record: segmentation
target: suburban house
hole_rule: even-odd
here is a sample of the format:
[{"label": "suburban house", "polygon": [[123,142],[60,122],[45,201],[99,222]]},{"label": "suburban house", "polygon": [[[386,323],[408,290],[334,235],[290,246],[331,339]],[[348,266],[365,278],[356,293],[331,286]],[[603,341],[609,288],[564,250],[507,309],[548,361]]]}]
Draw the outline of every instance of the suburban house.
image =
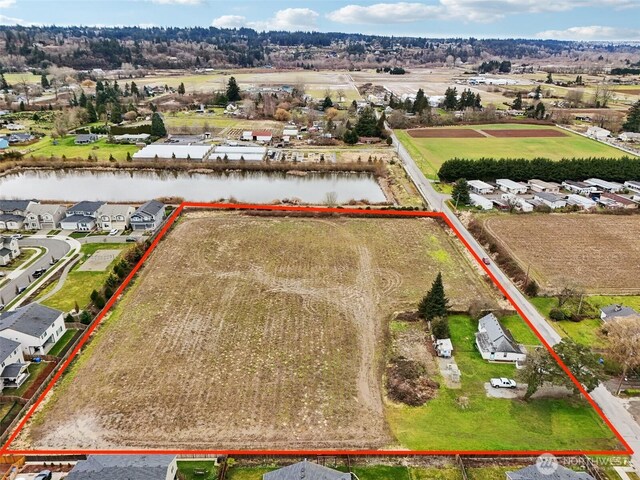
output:
[{"label": "suburban house", "polygon": [[579,195],[573,194],[568,195],[566,200],[568,205],[572,205],[580,207],[581,209],[588,210],[596,208],[597,203],[589,198]]},{"label": "suburban house", "polygon": [[534,199],[539,201],[543,204],[548,206],[552,209],[562,208],[566,206],[567,204],[566,200],[561,196],[553,193],[549,193],[542,191],[534,194]]},{"label": "suburban house", "polygon": [[14,131],[26,130],[26,128],[24,125],[16,123],[10,123],[6,125],[5,128],[9,130]]},{"label": "suburban house", "polygon": [[640,314],[630,307],[626,307],[622,305],[618,304],[614,304],[600,308],[600,317],[604,322],[615,320],[615,319],[640,315]]},{"label": "suburban house", "polygon": [[601,199],[606,198],[612,200],[617,204],[615,208],[633,209],[638,208],[638,204],[629,198],[625,196],[619,195],[612,193],[605,192],[601,194]]},{"label": "suburban house", "polygon": [[83,201],[74,205],[67,210],[65,218],[61,219],[60,225],[63,230],[70,230],[86,232],[96,229],[98,212],[105,202],[93,201]]},{"label": "suburban house", "polygon": [[97,142],[99,138],[97,134],[78,134],[75,139],[75,144],[78,145],[85,145]]},{"label": "suburban house", "polygon": [[495,188],[491,185],[485,182],[478,180],[470,180],[468,182],[469,190],[474,193],[482,195],[490,194],[494,192]]},{"label": "suburban house", "polygon": [[20,144],[24,143],[29,142],[35,139],[35,136],[29,133],[12,133],[8,138],[9,143],[13,145],[14,144]]},{"label": "suburban house", "polygon": [[26,306],[10,311],[0,313],[0,337],[21,343],[23,353],[32,355],[37,354],[46,354],[65,332],[66,328],[63,317],[63,312],[36,303],[32,303]]},{"label": "suburban house", "polygon": [[263,142],[267,143],[272,141],[273,135],[271,131],[267,130],[255,130],[253,131],[243,131],[242,136],[242,140],[254,141]]},{"label": "suburban house", "polygon": [[493,209],[493,202],[489,199],[475,193],[470,193],[471,204],[484,210],[489,210]]},{"label": "suburban house", "polygon": [[89,455],[86,460],[78,461],[66,477],[67,480],[175,480],[178,474],[176,455]]},{"label": "suburban house", "polygon": [[529,188],[534,192],[559,193],[560,189],[560,185],[554,182],[547,182],[540,180],[536,179],[532,179],[528,181]]},{"label": "suburban house", "polygon": [[0,266],[5,266],[10,264],[13,260],[19,256],[21,252],[19,247],[18,240],[14,238],[6,236],[0,236]]},{"label": "suburban house", "polygon": [[140,207],[131,215],[130,223],[132,230],[154,231],[162,224],[165,214],[165,205],[158,201],[152,200],[147,202]]},{"label": "suburban house", "polygon": [[610,182],[595,178],[591,178],[584,181],[584,183],[591,185],[602,191],[612,193],[616,193],[620,192],[624,190],[624,185],[616,182]]},{"label": "suburban house", "polygon": [[637,193],[640,193],[640,181],[627,181],[624,183],[624,187],[625,187],[629,190],[633,191]]},{"label": "suburban house", "polygon": [[283,137],[287,136],[292,137],[297,137],[299,133],[297,126],[293,125],[289,125],[285,126],[282,133]]},{"label": "suburban house", "polygon": [[29,376],[28,367],[29,364],[25,362],[21,346],[19,342],[12,340],[0,337],[0,392],[5,388],[19,388]]},{"label": "suburban house", "polygon": [[438,356],[444,358],[450,358],[453,353],[453,347],[452,343],[450,339],[437,339],[434,343],[435,348]]},{"label": "suburban house", "polygon": [[490,361],[503,362],[513,362],[517,363],[525,361],[526,356],[526,352],[523,346],[515,342],[510,332],[501,325],[497,317],[491,313],[479,319],[478,326],[478,331],[476,334],[476,345],[483,359]]},{"label": "suburban house", "polygon": [[525,194],[528,190],[528,186],[522,183],[516,182],[509,179],[497,179],[496,184],[500,190],[507,193],[518,194]]},{"label": "suburban house", "polygon": [[598,189],[594,186],[585,182],[581,182],[569,180],[567,180],[562,183],[562,187],[567,190],[574,193],[585,196],[589,196]]},{"label": "suburban house", "polygon": [[0,200],[0,230],[23,230],[27,209],[38,202],[31,200]]},{"label": "suburban house", "polygon": [[640,142],[640,133],[632,132],[622,132],[618,137],[618,139],[624,142]]},{"label": "suburban house", "polygon": [[29,230],[52,229],[57,228],[60,222],[65,215],[66,207],[61,205],[43,204],[35,204],[28,208],[25,217],[25,222],[24,227]]},{"label": "suburban house", "polygon": [[104,231],[108,231],[112,229],[124,230],[129,228],[131,216],[135,211],[134,207],[128,205],[110,204],[104,204],[99,209],[97,213],[98,228]]},{"label": "suburban house", "polygon": [[585,472],[578,472],[558,464],[553,472],[548,472],[537,465],[531,465],[516,471],[506,472],[506,479],[509,480],[595,480],[592,476]]},{"label": "suburban house", "polygon": [[263,475],[263,480],[298,480],[302,479],[307,480],[351,480],[351,474],[342,472],[305,460],[270,472]]},{"label": "suburban house", "polygon": [[605,140],[611,136],[611,132],[603,128],[595,126],[590,126],[585,134],[590,137],[600,141]]}]

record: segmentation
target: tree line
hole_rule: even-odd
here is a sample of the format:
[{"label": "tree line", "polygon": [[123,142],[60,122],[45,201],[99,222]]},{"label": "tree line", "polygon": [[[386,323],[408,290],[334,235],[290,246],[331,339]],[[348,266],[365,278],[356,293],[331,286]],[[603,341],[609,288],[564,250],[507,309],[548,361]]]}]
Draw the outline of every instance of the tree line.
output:
[{"label": "tree line", "polygon": [[500,178],[508,178],[515,181],[524,181],[535,178],[545,181],[561,182],[565,180],[581,181],[588,178],[595,177],[605,180],[621,182],[640,179],[640,158],[633,157],[611,158],[594,158],[566,158],[556,161],[546,158],[525,159],[521,158],[506,159],[482,158],[477,160],[460,158],[455,158],[445,161],[438,172],[441,181],[454,182],[461,178],[491,181]]}]

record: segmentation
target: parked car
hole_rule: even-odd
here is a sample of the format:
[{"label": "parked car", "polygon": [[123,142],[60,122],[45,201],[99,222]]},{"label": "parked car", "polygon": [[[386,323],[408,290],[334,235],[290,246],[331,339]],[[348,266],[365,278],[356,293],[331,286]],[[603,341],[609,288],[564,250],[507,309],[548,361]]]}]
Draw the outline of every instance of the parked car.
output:
[{"label": "parked car", "polygon": [[5,305],[4,304],[0,304],[0,311],[2,311],[5,307]]},{"label": "parked car", "polygon": [[47,270],[46,268],[41,268],[36,270],[35,270],[33,274],[32,275],[33,278],[38,278],[42,276]]},{"label": "parked car", "polygon": [[19,295],[25,291],[27,287],[19,287],[17,290],[17,294]]},{"label": "parked car", "polygon": [[135,242],[137,241],[135,237],[132,237],[130,236],[126,238],[126,242]]},{"label": "parked car", "polygon": [[119,230],[114,228],[115,229],[111,229],[109,233],[109,236],[113,236],[118,235],[120,231]]},{"label": "parked car", "polygon": [[6,276],[7,275],[3,272],[0,272],[0,278],[2,278]]},{"label": "parked car", "polygon": [[35,476],[34,480],[51,480],[52,478],[52,472],[49,470],[43,470]]},{"label": "parked car", "polygon": [[14,234],[10,237],[18,240],[23,238],[23,235],[21,234]]},{"label": "parked car", "polygon": [[485,265],[490,265],[490,259],[487,257],[483,257],[482,260]]},{"label": "parked car", "polygon": [[490,379],[490,383],[493,388],[516,388],[517,384],[515,380],[510,379],[502,377],[503,378],[492,378]]}]

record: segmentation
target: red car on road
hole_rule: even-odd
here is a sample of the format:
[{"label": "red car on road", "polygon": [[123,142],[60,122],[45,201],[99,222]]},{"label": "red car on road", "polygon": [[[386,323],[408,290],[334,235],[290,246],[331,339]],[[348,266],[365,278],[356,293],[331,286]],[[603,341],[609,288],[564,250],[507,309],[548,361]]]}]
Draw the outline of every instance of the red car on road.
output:
[{"label": "red car on road", "polygon": [[490,259],[487,257],[483,257],[482,260],[482,262],[486,265],[490,265]]}]

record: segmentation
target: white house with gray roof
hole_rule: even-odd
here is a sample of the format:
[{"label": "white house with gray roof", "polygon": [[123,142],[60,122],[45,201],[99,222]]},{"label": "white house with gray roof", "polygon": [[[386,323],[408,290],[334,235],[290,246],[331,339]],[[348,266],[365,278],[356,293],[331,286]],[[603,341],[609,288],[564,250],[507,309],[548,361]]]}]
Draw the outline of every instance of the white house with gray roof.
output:
[{"label": "white house with gray roof", "polygon": [[46,204],[34,204],[27,209],[25,220],[25,228],[29,230],[53,229],[57,228],[61,220],[65,217],[66,207],[62,205]]},{"label": "white house with gray roof", "polygon": [[165,205],[157,200],[152,200],[147,202],[137,209],[131,216],[130,224],[133,230],[152,231],[156,230],[163,222],[165,215]]},{"label": "white house with gray roof", "polygon": [[537,465],[531,465],[515,471],[506,472],[506,479],[509,480],[595,480],[591,475],[585,472],[580,472],[572,470],[562,465],[552,466],[550,464],[549,468],[543,468]]},{"label": "white house with gray roof", "polygon": [[16,258],[20,255],[21,251],[17,239],[7,236],[0,236],[0,266],[4,266],[8,265]]},{"label": "white house with gray roof", "polygon": [[129,205],[109,204],[105,204],[100,207],[97,213],[98,228],[104,231],[108,231],[112,229],[124,230],[129,228],[131,216],[135,211],[134,207]]},{"label": "white house with gray roof", "polygon": [[33,205],[35,205],[37,202],[33,200],[0,200],[0,230],[22,230],[24,226],[25,218],[27,210]]},{"label": "white house with gray roof", "polygon": [[513,338],[509,330],[502,326],[498,319],[494,314],[491,313],[481,318],[478,322],[478,331],[476,334],[476,345],[483,359],[490,361],[503,362],[519,363],[524,361],[526,357],[526,351],[523,346],[517,343]]},{"label": "white house with gray roof", "polygon": [[105,202],[93,201],[84,201],[76,204],[69,208],[66,213],[66,217],[61,220],[60,225],[63,230],[70,230],[84,232],[89,232],[95,229],[97,225],[97,218],[99,209],[105,204]]},{"label": "white house with gray roof", "polygon": [[0,392],[5,388],[18,388],[24,383],[29,376],[28,367],[29,363],[25,361],[20,343],[15,341],[0,337]]},{"label": "white house with gray roof", "polygon": [[66,330],[62,312],[36,303],[32,303],[26,306],[10,311],[0,313],[0,337],[18,342],[22,347],[23,353],[31,355],[38,354],[46,354],[62,336]]},{"label": "white house with gray roof", "polygon": [[563,208],[567,205],[567,201],[562,196],[552,193],[542,191],[534,194],[534,200],[537,200],[548,206],[552,209]]},{"label": "white house with gray roof", "polygon": [[262,476],[263,480],[351,480],[351,474],[342,472],[305,460],[304,461],[293,464],[265,474]]},{"label": "white house with gray roof", "polygon": [[86,460],[78,462],[66,477],[66,480],[175,480],[177,476],[177,457],[173,455],[89,455]]}]

